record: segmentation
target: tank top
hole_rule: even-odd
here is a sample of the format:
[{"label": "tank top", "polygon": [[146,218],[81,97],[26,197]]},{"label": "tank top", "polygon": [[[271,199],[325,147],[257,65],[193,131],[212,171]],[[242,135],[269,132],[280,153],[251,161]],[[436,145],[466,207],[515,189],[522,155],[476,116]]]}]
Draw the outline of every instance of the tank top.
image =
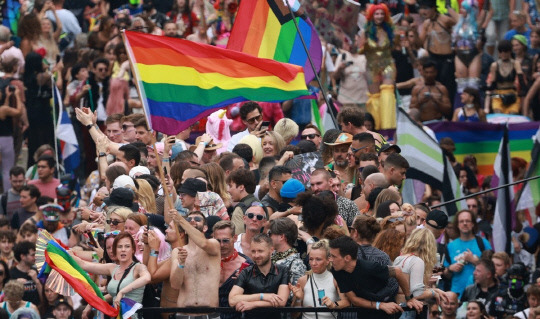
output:
[{"label": "tank top", "polygon": [[[120,280],[115,280],[115,275],[120,267],[121,266],[117,265],[112,273],[112,278],[107,286],[107,291],[114,299],[117,295],[117,291],[119,291],[124,288],[135,280],[133,273],[136,265],[132,267],[127,275],[121,283],[120,287],[118,287]],[[124,294],[124,298],[128,298],[138,303],[142,303],[145,286],[143,286],[133,290],[126,294]],[[133,315],[132,318],[137,318],[137,315]]]},{"label": "tank top", "polygon": [[[304,292],[303,307],[314,307],[313,300],[313,296],[311,286],[311,279],[313,282],[313,286],[316,305],[316,307],[322,307],[319,303],[318,296],[318,289],[324,289],[325,295],[329,297],[333,301],[339,301],[339,296],[335,287],[334,282],[334,278],[331,272],[328,271],[328,270],[321,274],[312,273],[309,277],[304,287]],[[321,319],[331,319],[335,318],[332,313],[328,312],[318,313],[318,317]],[[305,312],[302,317],[308,319],[315,318],[315,313],[311,313]],[[313,276],[312,280],[310,276]]]},{"label": "tank top", "polygon": [[473,114],[475,115],[467,116],[465,113],[464,109],[462,107],[457,114],[458,120],[460,122],[480,122],[480,119],[478,113]]},{"label": "tank top", "polygon": [[[9,312],[8,308],[7,301],[5,301],[3,306],[2,308],[7,312],[10,317],[12,314],[13,313]],[[28,301],[23,308],[30,308],[30,304],[32,303]]]},{"label": "tank top", "polygon": [[503,76],[500,72],[499,70],[500,64],[498,60],[497,62],[496,79],[494,80],[498,83],[509,82],[514,82],[516,75],[516,73],[515,68],[512,68],[512,70],[507,76]]}]

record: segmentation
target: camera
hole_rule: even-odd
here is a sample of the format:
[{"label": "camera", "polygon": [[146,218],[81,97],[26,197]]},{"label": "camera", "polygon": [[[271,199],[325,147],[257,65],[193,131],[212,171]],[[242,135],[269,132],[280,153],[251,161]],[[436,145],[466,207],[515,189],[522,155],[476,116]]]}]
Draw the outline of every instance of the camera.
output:
[{"label": "camera", "polygon": [[16,89],[14,85],[9,85],[8,88],[9,92],[15,92],[15,88]]}]

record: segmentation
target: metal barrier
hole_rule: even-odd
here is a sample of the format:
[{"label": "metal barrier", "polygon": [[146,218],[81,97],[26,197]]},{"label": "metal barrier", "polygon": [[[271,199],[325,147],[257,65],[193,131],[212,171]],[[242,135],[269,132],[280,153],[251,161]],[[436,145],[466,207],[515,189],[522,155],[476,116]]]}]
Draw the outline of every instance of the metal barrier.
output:
[{"label": "metal barrier", "polygon": [[[140,313],[146,313],[151,312],[155,314],[160,313],[186,313],[197,314],[220,313],[227,313],[238,312],[232,307],[196,307],[174,308],[163,308],[153,307],[151,308],[143,308],[137,311]],[[278,308],[274,307],[265,307],[261,308],[256,308],[247,312],[248,313],[271,312],[289,313],[308,312],[312,313],[315,312],[337,312],[354,313],[354,312],[366,310],[365,308],[357,307],[350,307],[339,309],[330,309],[326,307],[282,307]],[[418,319],[424,319],[428,318],[428,307],[424,304],[422,311],[415,317]],[[401,313],[397,313],[392,317],[398,319],[401,315]],[[406,311],[414,310],[409,308],[402,308]]]}]

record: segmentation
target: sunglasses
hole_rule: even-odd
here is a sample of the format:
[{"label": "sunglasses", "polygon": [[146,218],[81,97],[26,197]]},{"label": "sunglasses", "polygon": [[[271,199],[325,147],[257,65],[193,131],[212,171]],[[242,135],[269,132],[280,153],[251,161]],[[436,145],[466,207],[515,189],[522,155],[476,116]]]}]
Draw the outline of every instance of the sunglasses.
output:
[{"label": "sunglasses", "polygon": [[115,226],[116,226],[121,223],[123,223],[123,221],[115,220],[111,220],[110,219],[106,220],[107,225],[108,224],[111,224]]},{"label": "sunglasses", "polygon": [[252,124],[256,122],[254,121],[260,122],[262,119],[262,115],[259,115],[257,116],[246,120],[247,123]]},{"label": "sunglasses", "polygon": [[255,216],[258,221],[264,220],[262,219],[266,218],[262,215],[260,215],[252,213],[246,213],[248,214],[244,215],[248,217],[248,219],[253,219]]},{"label": "sunglasses", "polygon": [[312,134],[301,135],[301,139],[304,140],[310,138],[308,139],[313,139],[317,137],[321,137],[320,136],[319,134],[314,134],[316,133]]},{"label": "sunglasses", "polygon": [[404,221],[404,218],[403,217],[399,217],[397,218],[391,218],[387,221],[391,223],[402,221]]},{"label": "sunglasses", "polygon": [[356,149],[351,146],[350,149],[353,154],[359,151],[368,147],[370,146],[359,147],[361,148]]},{"label": "sunglasses", "polygon": [[432,311],[431,314],[433,316],[437,316],[441,314],[441,312],[439,311]]},{"label": "sunglasses", "polygon": [[125,132],[126,131],[131,127],[134,127],[134,125],[130,125],[124,124],[123,123],[122,128]]},{"label": "sunglasses", "polygon": [[116,231],[113,231],[105,233],[104,237],[106,238],[111,237],[115,237],[120,234],[120,231],[118,230],[114,230]]},{"label": "sunglasses", "polygon": [[185,219],[189,222],[193,221],[193,220],[197,222],[202,222],[203,220],[203,218],[199,216],[195,216],[193,217],[188,217]]},{"label": "sunglasses", "polygon": [[231,241],[232,240],[227,238],[225,239],[215,239],[221,244],[229,244]]}]

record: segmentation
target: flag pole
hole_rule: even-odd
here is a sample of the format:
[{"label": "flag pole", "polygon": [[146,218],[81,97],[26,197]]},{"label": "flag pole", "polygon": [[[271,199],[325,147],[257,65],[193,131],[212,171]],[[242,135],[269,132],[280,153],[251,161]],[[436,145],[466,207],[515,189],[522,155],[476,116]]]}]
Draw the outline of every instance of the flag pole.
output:
[{"label": "flag pole", "polygon": [[295,14],[292,10],[289,0],[285,0],[285,2],[293,19],[294,24],[304,49],[309,61],[315,77],[319,85],[320,89],[322,93],[333,122],[336,128],[339,126],[333,112],[335,110],[334,105],[331,98],[329,98],[326,91],[321,82],[321,80],[317,72],[313,61],[311,57],[303,36],[299,29],[298,23],[297,23]]},{"label": "flag pole", "polygon": [[468,199],[474,197],[494,191],[499,189],[504,188],[523,183],[540,178],[540,175],[539,175],[527,178],[521,180],[506,184],[495,187],[475,193],[464,196],[460,198],[455,199],[440,203],[429,207],[431,209],[440,207],[466,199]]},{"label": "flag pole", "polygon": [[[149,115],[145,106],[144,105],[143,96],[141,89],[139,85],[138,76],[137,72],[134,72],[135,69],[133,65],[132,54],[131,47],[127,43],[125,36],[125,30],[121,30],[122,39],[128,53],[128,59],[133,76],[135,80],[135,85],[139,94],[140,99],[143,104],[143,110],[147,123],[148,128],[153,132],[157,132],[151,128]],[[157,163],[158,169],[159,174],[165,199],[170,209],[174,209],[175,207],[169,192],[165,178],[164,172],[162,164],[162,159],[159,155],[157,151],[156,144],[156,140],[157,136],[152,135],[152,141],[153,149],[157,159]],[[177,235],[177,240],[180,244],[180,239],[178,227],[175,227],[175,231]],[[169,213],[164,211],[164,215]]]},{"label": "flag pole", "polygon": [[[52,87],[51,85],[52,97],[52,115],[53,119],[54,137],[55,156],[56,158],[56,173],[58,178],[60,178],[59,160],[58,151],[57,130],[58,124],[56,120],[56,109],[55,94],[56,82],[53,75],[51,75],[51,81]],[[62,111],[60,109],[59,111],[59,116],[61,116],[60,112]],[[59,102],[57,106],[60,106]],[[57,99],[59,98],[58,96]]]}]

